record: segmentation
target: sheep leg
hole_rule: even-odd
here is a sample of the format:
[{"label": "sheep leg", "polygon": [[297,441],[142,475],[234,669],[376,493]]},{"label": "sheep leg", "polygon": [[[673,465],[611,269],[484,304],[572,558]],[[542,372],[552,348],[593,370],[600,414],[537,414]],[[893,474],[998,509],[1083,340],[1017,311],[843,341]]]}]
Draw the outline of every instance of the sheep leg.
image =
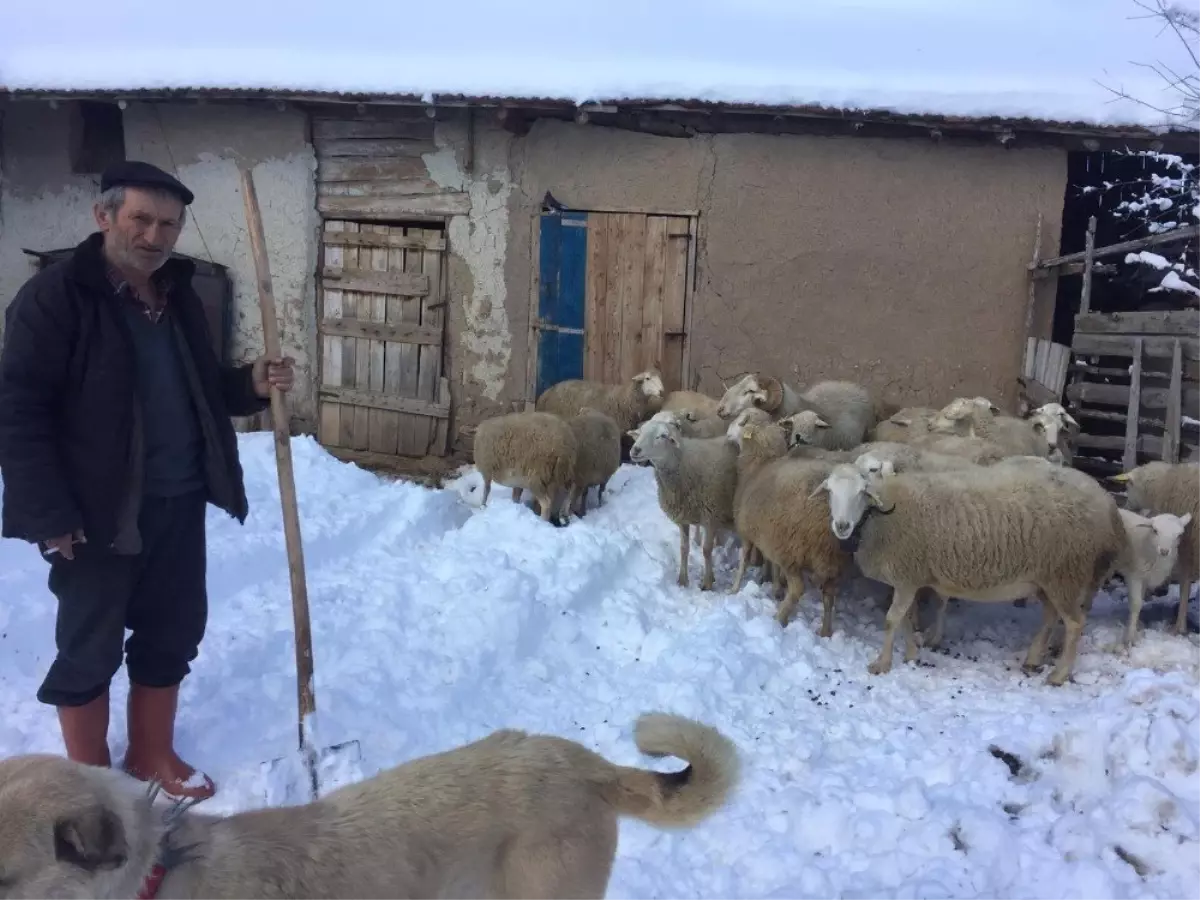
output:
[{"label": "sheep leg", "polygon": [[[793,576],[789,575],[787,593],[778,610],[775,617],[781,627],[786,628],[805,586],[803,577],[799,575]],[[782,568],[776,565],[776,571],[781,572]]]},{"label": "sheep leg", "polygon": [[1047,679],[1047,684],[1054,686],[1062,686],[1069,678],[1077,658],[1078,644],[1085,624],[1086,614],[1082,608],[1084,598],[1080,597],[1077,609],[1069,612],[1065,606],[1058,608],[1058,615],[1063,621],[1065,633],[1064,645],[1055,667]]},{"label": "sheep leg", "polygon": [[604,493],[607,486],[607,480],[599,484],[597,494],[597,507],[602,507],[604,503]]},{"label": "sheep leg", "polygon": [[523,488],[513,488],[511,492],[512,496],[512,502],[516,503],[520,503],[523,491]]},{"label": "sheep leg", "polygon": [[[786,573],[780,565],[772,563],[772,597],[777,599],[784,585],[786,579],[790,589],[790,583],[791,579],[787,577]],[[801,578],[801,593],[803,590],[803,582]]]},{"label": "sheep leg", "polygon": [[[572,484],[567,491],[566,498],[561,508],[559,518],[562,525],[567,525],[571,512],[577,505],[576,499],[580,494],[580,490],[577,485]],[[586,494],[587,487],[584,487],[581,493]]]},{"label": "sheep leg", "polygon": [[481,506],[486,506],[488,501],[492,483],[492,479],[486,478],[484,480],[484,489],[483,489]]},{"label": "sheep leg", "polygon": [[934,648],[940,646],[944,635],[944,627],[949,598],[937,592],[933,592],[939,602],[939,606],[936,617],[932,636],[924,642],[927,647]]},{"label": "sheep leg", "polygon": [[704,570],[700,586],[702,591],[712,590],[715,581],[713,567],[713,553],[717,529],[715,525],[705,525],[704,534],[704,541],[702,549],[704,564]]},{"label": "sheep leg", "polygon": [[868,667],[869,673],[875,675],[886,674],[891,670],[894,644],[897,628],[907,628],[909,615],[917,594],[917,589],[894,587],[891,604],[885,619],[885,634],[879,655]]},{"label": "sheep leg", "polygon": [[822,614],[822,623],[819,636],[823,638],[831,638],[833,631],[834,605],[836,598],[836,579],[826,579],[821,586],[823,607]]},{"label": "sheep leg", "polygon": [[1124,640],[1126,648],[1132,648],[1136,641],[1139,628],[1140,617],[1145,597],[1145,583],[1141,578],[1131,577],[1127,586],[1128,590],[1129,612],[1127,626]]},{"label": "sheep leg", "polygon": [[1040,627],[1033,639],[1027,652],[1026,658],[1023,664],[1023,670],[1029,674],[1041,667],[1048,640],[1052,629],[1057,623],[1059,617],[1056,609],[1044,594],[1039,594],[1042,605],[1043,619]]},{"label": "sheep leg", "polygon": [[1179,586],[1180,591],[1174,630],[1175,635],[1187,635],[1187,615],[1190,599],[1191,590],[1193,583],[1190,579],[1188,580],[1181,580]]},{"label": "sheep leg", "polygon": [[680,562],[677,580],[678,585],[682,587],[688,587],[688,572],[687,567],[690,543],[690,525],[680,525]]},{"label": "sheep leg", "polygon": [[735,594],[739,592],[743,582],[753,547],[753,545],[747,541],[743,541],[739,557],[739,565],[736,574],[734,583],[730,593]]}]

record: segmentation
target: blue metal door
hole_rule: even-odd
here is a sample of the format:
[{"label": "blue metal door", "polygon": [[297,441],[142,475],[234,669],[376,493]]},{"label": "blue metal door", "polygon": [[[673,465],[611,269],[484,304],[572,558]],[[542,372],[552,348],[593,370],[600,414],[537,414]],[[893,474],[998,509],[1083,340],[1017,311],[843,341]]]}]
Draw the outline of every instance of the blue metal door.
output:
[{"label": "blue metal door", "polygon": [[587,253],[587,212],[557,211],[542,214],[540,221],[539,298],[535,327],[537,334],[537,364],[536,395],[540,394],[558,382],[583,377],[585,334],[585,308]]}]

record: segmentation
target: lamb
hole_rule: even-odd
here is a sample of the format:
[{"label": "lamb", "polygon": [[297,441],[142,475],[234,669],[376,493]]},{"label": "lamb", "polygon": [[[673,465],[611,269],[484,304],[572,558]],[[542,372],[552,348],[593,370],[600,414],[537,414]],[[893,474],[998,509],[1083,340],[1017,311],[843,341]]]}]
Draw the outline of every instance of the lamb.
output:
[{"label": "lamb", "polygon": [[693,391],[678,390],[668,393],[663,403],[661,409],[665,411],[688,411],[696,413],[698,419],[717,415],[719,401],[705,394]]},{"label": "lamb", "polygon": [[1200,463],[1173,463],[1153,461],[1112,477],[1116,481],[1126,485],[1126,508],[1151,514],[1171,513],[1178,516],[1191,515],[1190,520],[1182,536],[1179,546],[1177,563],[1171,578],[1179,583],[1180,591],[1174,631],[1179,635],[1187,634],[1187,613],[1192,586],[1200,579],[1200,548],[1198,544],[1197,521],[1200,517]]},{"label": "lamb", "polygon": [[762,409],[778,420],[805,411],[813,411],[825,425],[819,426],[824,433],[820,439],[820,445],[828,449],[849,449],[862,442],[866,434],[875,424],[876,404],[864,387],[850,381],[820,381],[801,393],[779,380],[761,374],[753,373],[745,376],[726,391],[718,407],[718,415],[727,419],[752,406]]},{"label": "lamb", "polygon": [[1047,682],[1057,687],[1071,675],[1086,614],[1083,602],[1095,593],[1114,568],[1124,548],[1126,535],[1114,502],[1108,516],[1097,520],[1092,496],[1067,479],[1053,479],[1032,466],[983,467],[958,471],[897,474],[887,478],[870,478],[853,465],[837,465],[816,488],[829,493],[830,531],[851,550],[863,574],[893,587],[882,650],[868,669],[873,675],[890,672],[896,628],[904,628],[908,637],[906,659],[916,657],[915,641],[906,627],[912,603],[921,587],[930,587],[943,597],[954,596],[979,602],[1006,602],[1037,592],[1043,604],[1043,622],[1026,655],[1026,670],[1040,666],[1052,627],[1060,617],[1067,631],[1063,650]]},{"label": "lamb", "polygon": [[779,431],[772,426],[752,425],[742,428],[739,461],[739,493],[734,513],[735,527],[744,542],[737,588],[747,560],[746,544],[751,544],[787,576],[787,593],[776,614],[776,621],[785,628],[805,587],[804,574],[809,572],[821,588],[823,608],[820,636],[829,638],[833,632],[833,615],[838,583],[850,565],[850,557],[839,545],[826,525],[829,515],[828,505],[818,488],[834,467],[830,462],[775,457],[782,446]]},{"label": "lamb", "polygon": [[989,406],[984,398],[958,398],[943,408],[931,424],[930,432],[979,438],[990,441],[1005,450],[1006,455],[1047,456],[1054,445],[1048,439],[1042,418],[1024,419],[1003,415],[997,415],[995,406]]},{"label": "lamb", "polygon": [[577,451],[573,482],[575,486],[577,498],[576,514],[582,518],[586,512],[589,487],[597,486],[597,506],[603,506],[603,495],[609,480],[620,466],[621,444],[621,432],[616,422],[608,415],[590,406],[583,406],[577,415],[567,421],[575,436]]},{"label": "lamb", "polygon": [[647,370],[636,375],[623,385],[610,385],[600,382],[581,379],[569,379],[551,386],[536,399],[535,410],[556,414],[568,419],[576,415],[581,407],[589,406],[610,416],[624,433],[647,419],[661,408],[665,389],[660,374],[654,370]]},{"label": "lamb", "polygon": [[733,496],[737,480],[737,447],[725,437],[702,439],[684,437],[677,426],[659,421],[644,423],[630,453],[632,462],[647,461],[654,467],[660,505],[665,513],[680,528],[680,563],[678,585],[688,587],[687,563],[689,548],[689,526],[694,524],[705,528],[703,548],[704,568],[700,590],[711,590],[714,583],[712,555],[717,529],[733,529]]},{"label": "lamb", "polygon": [[[519,502],[522,490],[530,490],[540,506],[541,518],[557,526],[566,525],[566,513],[573,504],[576,487],[574,481],[578,444],[572,427],[561,417],[546,412],[524,411],[498,416],[482,422],[476,432],[474,447],[475,464],[484,478],[482,505],[486,506],[492,482],[497,481],[512,488],[514,502]],[[556,501],[561,491],[568,493],[562,516],[555,515]]]},{"label": "lamb", "polygon": [[1122,508],[1120,513],[1127,535],[1127,550],[1118,563],[1116,570],[1126,582],[1130,607],[1125,639],[1126,647],[1132,647],[1136,641],[1141,610],[1147,590],[1154,590],[1167,581],[1178,562],[1180,540],[1192,519],[1190,512],[1180,516],[1167,513],[1146,517]]}]

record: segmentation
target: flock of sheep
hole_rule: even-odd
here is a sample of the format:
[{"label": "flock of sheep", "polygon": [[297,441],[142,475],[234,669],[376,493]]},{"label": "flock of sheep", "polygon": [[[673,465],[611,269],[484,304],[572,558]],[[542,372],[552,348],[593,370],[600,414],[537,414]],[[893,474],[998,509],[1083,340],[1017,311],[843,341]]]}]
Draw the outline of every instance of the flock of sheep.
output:
[{"label": "flock of sheep", "polygon": [[749,566],[761,564],[776,597],[786,587],[776,618],[786,627],[809,578],[823,596],[822,638],[833,634],[835,598],[844,579],[864,575],[892,588],[882,649],[868,670],[875,675],[890,671],[897,629],[904,631],[907,662],[917,656],[917,597],[924,593],[940,602],[933,630],[920,635],[926,647],[940,644],[949,597],[981,602],[1042,600],[1043,620],[1023,663],[1027,671],[1040,668],[1054,626],[1064,623],[1062,650],[1047,683],[1061,686],[1071,675],[1084,622],[1096,593],[1114,573],[1127,584],[1130,607],[1124,645],[1133,646],[1145,593],[1174,580],[1181,586],[1175,633],[1185,634],[1190,587],[1200,579],[1200,464],[1151,462],[1114,478],[1127,486],[1125,508],[1095,479],[1066,465],[1062,448],[1076,423],[1059,403],[1046,404],[1023,418],[1007,415],[986,398],[955,398],[942,407],[889,408],[853,381],[821,381],[802,391],[763,374],[747,374],[718,400],[689,390],[666,393],[659,373],[648,370],[619,386],[578,379],[558,383],[538,397],[534,410],[498,416],[478,426],[474,460],[484,479],[483,504],[493,481],[512,488],[514,502],[528,489],[543,519],[565,526],[570,512],[585,515],[589,487],[598,487],[598,504],[627,447],[630,462],[654,467],[661,509],[680,529],[679,585],[687,587],[692,525],[703,538],[702,591],[714,588],[712,553],[718,537],[737,536],[741,556],[732,592],[739,591]]}]

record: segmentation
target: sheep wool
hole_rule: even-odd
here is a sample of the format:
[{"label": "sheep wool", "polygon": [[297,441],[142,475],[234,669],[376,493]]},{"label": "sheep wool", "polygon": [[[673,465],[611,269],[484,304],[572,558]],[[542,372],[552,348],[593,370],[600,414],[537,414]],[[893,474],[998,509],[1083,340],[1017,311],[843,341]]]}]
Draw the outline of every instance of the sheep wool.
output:
[{"label": "sheep wool", "polygon": [[873,480],[851,465],[840,465],[822,483],[829,496],[832,532],[841,540],[857,542],[853,556],[864,574],[894,588],[882,649],[868,670],[875,675],[890,671],[896,628],[904,627],[917,592],[926,586],[943,595],[983,602],[1003,602],[1038,593],[1043,601],[1043,622],[1027,653],[1025,667],[1032,670],[1040,665],[1052,625],[1061,617],[1066,634],[1062,653],[1047,683],[1063,685],[1072,671],[1086,614],[1084,605],[1113,570],[1125,546],[1124,528],[1114,502],[1107,516],[1097,517],[1097,501],[1089,491],[1069,479],[1053,478],[1033,467],[1009,466],[947,472],[911,472]]},{"label": "sheep wool", "polygon": [[608,415],[591,407],[581,407],[580,413],[567,421],[574,434],[577,447],[576,463],[573,478],[577,496],[576,513],[581,517],[585,516],[589,489],[593,486],[597,487],[597,506],[603,506],[603,495],[609,480],[620,466],[621,446],[621,432],[616,422]]},{"label": "sheep wool", "polygon": [[1191,519],[1180,540],[1177,562],[1171,579],[1180,583],[1179,604],[1176,612],[1175,633],[1182,635],[1187,633],[1187,615],[1191,589],[1200,579],[1200,548],[1198,544],[1197,521],[1200,517],[1200,462],[1176,463],[1153,461],[1112,477],[1117,481],[1126,485],[1126,509],[1151,514],[1169,513],[1179,516],[1190,515]]},{"label": "sheep wool", "polygon": [[[574,500],[574,474],[577,456],[577,441],[571,426],[561,417],[546,412],[529,411],[512,413],[485,420],[477,429],[474,445],[475,464],[484,478],[482,502],[486,506],[492,482],[496,481],[513,489],[513,500],[518,501],[522,490],[529,490],[540,505],[542,519],[557,524],[565,524],[565,516]],[[567,491],[567,501],[561,518],[554,513],[558,494]]]}]

